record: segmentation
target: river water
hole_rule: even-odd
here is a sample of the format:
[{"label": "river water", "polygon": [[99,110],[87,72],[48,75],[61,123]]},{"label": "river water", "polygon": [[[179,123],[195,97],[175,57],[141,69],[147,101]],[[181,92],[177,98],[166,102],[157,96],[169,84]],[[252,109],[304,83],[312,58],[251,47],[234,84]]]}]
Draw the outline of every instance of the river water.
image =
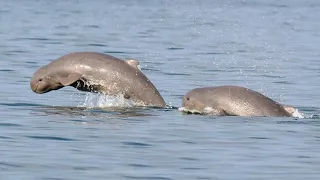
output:
[{"label": "river water", "polygon": [[[297,0],[265,0],[257,1],[215,0],[157,1],[137,0],[127,1],[123,0],[93,1],[78,0],[56,1],[42,0],[7,1],[1,0],[0,5],[0,81],[2,86],[0,96],[0,179],[22,179],[26,180],[43,179],[49,180],[68,179],[146,179],[150,180],[223,179],[249,180],[254,179],[265,180],[274,179],[320,179],[320,100],[319,96],[320,80],[320,2],[316,0],[301,1]],[[294,118],[214,117],[183,114],[176,109],[138,108],[98,108],[111,102],[98,95],[82,92],[70,87],[40,95],[32,92],[29,83],[32,74],[40,67],[61,56],[76,51],[92,51],[105,53],[121,58],[133,58],[139,60],[143,71],[158,89],[168,104],[175,107],[180,107],[183,95],[191,89],[205,86],[236,85],[244,86],[260,92],[282,103],[295,106],[306,116],[302,119]]]}]

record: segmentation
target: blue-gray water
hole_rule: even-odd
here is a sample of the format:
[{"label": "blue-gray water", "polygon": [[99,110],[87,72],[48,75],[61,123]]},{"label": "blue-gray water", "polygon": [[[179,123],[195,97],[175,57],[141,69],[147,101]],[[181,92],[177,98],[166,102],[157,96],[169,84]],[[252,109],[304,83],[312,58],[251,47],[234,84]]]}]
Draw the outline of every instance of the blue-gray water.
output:
[{"label": "blue-gray water", "polygon": [[[63,1],[36,0],[10,1],[0,0],[0,81],[1,85],[0,116],[0,179],[45,179],[49,180],[68,179],[146,179],[150,180],[227,179],[245,180],[254,179],[265,180],[276,179],[320,179],[320,100],[319,96],[320,80],[320,2],[316,0],[272,0],[252,1],[220,0],[156,1],[138,0],[128,1],[122,0],[98,1],[73,0]],[[218,85],[242,85],[261,92],[282,103],[292,105],[305,113],[306,119],[282,118],[214,117],[183,114],[176,109],[131,108],[127,109],[111,109],[87,108],[91,102],[85,101],[93,95],[80,92],[73,88],[67,88],[41,95],[33,93],[28,85],[32,75],[38,68],[63,55],[76,51],[92,51],[101,52],[121,58],[134,58],[139,60],[142,66],[142,70],[157,87],[168,104],[179,108],[183,94],[194,88]]]}]

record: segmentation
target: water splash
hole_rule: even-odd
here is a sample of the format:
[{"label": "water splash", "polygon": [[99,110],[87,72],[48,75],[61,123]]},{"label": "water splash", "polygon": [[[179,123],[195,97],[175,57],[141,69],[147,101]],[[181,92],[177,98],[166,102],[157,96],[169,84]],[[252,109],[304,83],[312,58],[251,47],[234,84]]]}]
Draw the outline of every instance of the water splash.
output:
[{"label": "water splash", "polygon": [[312,119],[320,119],[320,114],[312,114],[312,116],[311,114],[309,118]]},{"label": "water splash", "polygon": [[113,107],[133,107],[139,105],[139,104],[131,100],[125,99],[123,95],[122,94],[116,95],[115,96],[98,93],[93,93],[87,92],[83,103],[79,103],[78,106],[81,107],[93,108],[100,107],[98,108]]},{"label": "water splash", "polygon": [[298,109],[296,109],[294,113],[292,115],[293,117],[300,118],[305,118],[304,114],[298,111]]}]

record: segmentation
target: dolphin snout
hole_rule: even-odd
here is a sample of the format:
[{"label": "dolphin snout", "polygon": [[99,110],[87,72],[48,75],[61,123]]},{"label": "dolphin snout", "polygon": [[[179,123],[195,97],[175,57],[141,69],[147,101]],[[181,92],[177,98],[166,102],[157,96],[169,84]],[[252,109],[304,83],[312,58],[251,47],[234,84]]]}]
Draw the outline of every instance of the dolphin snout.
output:
[{"label": "dolphin snout", "polygon": [[180,106],[185,107],[185,99],[184,101],[183,99],[182,104],[182,105]]},{"label": "dolphin snout", "polygon": [[42,79],[37,79],[35,78],[31,80],[30,85],[31,88],[33,92],[40,94],[44,93],[45,92],[50,88],[48,87],[47,86],[46,82],[42,81]]},{"label": "dolphin snout", "polygon": [[32,90],[32,91],[37,93],[37,91],[39,84],[40,83],[36,82],[31,81],[30,86]]}]

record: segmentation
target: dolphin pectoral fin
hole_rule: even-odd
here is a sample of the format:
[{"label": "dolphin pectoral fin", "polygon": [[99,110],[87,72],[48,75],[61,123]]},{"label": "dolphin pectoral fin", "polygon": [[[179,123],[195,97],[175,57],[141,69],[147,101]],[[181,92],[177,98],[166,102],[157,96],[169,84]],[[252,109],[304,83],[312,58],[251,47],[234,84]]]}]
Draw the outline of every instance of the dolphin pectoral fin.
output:
[{"label": "dolphin pectoral fin", "polygon": [[222,109],[218,108],[206,107],[203,111],[204,114],[216,116],[224,116],[229,115]]},{"label": "dolphin pectoral fin", "polygon": [[126,62],[128,64],[132,67],[138,70],[141,70],[139,61],[138,61],[134,59],[127,59]]},{"label": "dolphin pectoral fin", "polygon": [[70,74],[66,77],[60,78],[60,81],[63,86],[68,86],[72,84],[81,78],[81,75],[76,73],[72,73]]}]

